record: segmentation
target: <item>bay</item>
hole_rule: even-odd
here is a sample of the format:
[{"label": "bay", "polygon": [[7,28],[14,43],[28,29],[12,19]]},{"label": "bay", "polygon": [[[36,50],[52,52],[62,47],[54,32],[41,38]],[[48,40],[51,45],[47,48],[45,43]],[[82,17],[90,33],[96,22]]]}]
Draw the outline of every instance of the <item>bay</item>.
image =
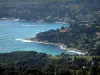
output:
[{"label": "bay", "polygon": [[26,22],[17,21],[9,20],[0,20],[0,53],[4,53],[16,51],[34,51],[41,52],[54,55],[59,55],[57,54],[65,53],[65,52],[69,54],[73,54],[73,52],[63,51],[65,50],[60,49],[60,47],[54,45],[46,44],[37,43],[27,42],[19,40],[17,39],[21,39],[35,37],[37,33],[47,31],[47,30],[60,28],[64,25],[53,23],[50,24],[46,23],[42,23]]}]

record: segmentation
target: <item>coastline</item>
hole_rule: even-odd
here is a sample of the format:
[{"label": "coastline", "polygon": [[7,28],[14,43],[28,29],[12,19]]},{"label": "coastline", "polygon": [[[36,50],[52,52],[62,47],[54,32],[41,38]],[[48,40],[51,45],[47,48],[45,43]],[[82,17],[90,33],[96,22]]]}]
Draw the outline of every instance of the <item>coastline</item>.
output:
[{"label": "coastline", "polygon": [[[13,21],[18,22],[16,21],[27,22],[28,21],[29,22],[42,23],[50,23],[46,21],[37,20],[35,21],[23,19],[16,18],[12,18],[2,17],[4,18],[0,18],[0,20],[6,20]],[[59,21],[53,21],[55,22],[50,22],[52,23],[66,25],[64,24],[69,24],[66,22],[61,22],[63,21],[57,22]]]},{"label": "coastline", "polygon": [[75,48],[66,48],[68,47],[64,44],[58,43],[52,43],[45,41],[39,41],[35,39],[36,40],[32,40],[29,38],[25,39],[22,41],[28,42],[32,42],[44,44],[49,44],[57,46],[61,49],[66,51],[73,52],[80,55],[84,55],[87,54]]}]

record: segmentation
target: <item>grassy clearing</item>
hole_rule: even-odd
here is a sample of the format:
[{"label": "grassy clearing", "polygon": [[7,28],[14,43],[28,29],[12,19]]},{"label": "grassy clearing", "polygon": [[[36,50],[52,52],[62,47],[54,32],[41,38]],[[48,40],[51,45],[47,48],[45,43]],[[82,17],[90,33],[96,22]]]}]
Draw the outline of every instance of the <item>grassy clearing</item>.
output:
[{"label": "grassy clearing", "polygon": [[[76,56],[76,58],[83,58],[89,60],[89,61],[92,60],[92,56]],[[73,60],[75,56],[72,56],[72,58]]]},{"label": "grassy clearing", "polygon": [[54,59],[61,59],[63,57],[59,56],[50,56],[47,58]]},{"label": "grassy clearing", "polygon": [[[100,56],[76,56],[76,58],[84,58],[88,60],[88,61],[92,60],[93,57],[97,57],[100,58]],[[51,56],[47,58],[54,59],[60,59],[64,57],[61,56]],[[68,56],[73,59],[74,59],[75,56]]]},{"label": "grassy clearing", "polygon": [[76,58],[84,58],[90,61],[90,59],[91,61],[93,57],[100,57],[100,56],[76,56]]}]

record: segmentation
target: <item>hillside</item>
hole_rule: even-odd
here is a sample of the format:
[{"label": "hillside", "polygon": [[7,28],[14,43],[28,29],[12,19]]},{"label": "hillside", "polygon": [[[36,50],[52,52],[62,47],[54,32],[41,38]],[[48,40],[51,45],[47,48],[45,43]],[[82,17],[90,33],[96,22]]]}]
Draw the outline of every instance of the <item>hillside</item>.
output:
[{"label": "hillside", "polygon": [[[98,46],[98,48],[96,47],[97,45],[95,45],[100,43],[98,42],[99,40],[96,35],[97,33],[98,35],[100,31],[99,27],[100,25],[99,21],[100,17],[100,8],[99,10],[100,4],[100,0],[66,0],[20,0],[22,1],[18,0],[17,1],[13,0],[7,0],[5,3],[5,0],[2,0],[0,4],[0,18],[5,18],[3,17],[10,18],[16,18],[22,20],[26,20],[36,22],[46,22],[50,23],[54,22],[59,23],[69,23],[71,27],[67,28],[71,31],[68,33],[63,33],[58,31],[62,29],[56,30],[52,30],[45,32],[37,34],[36,38],[40,40],[42,40],[52,42],[62,43],[68,46],[69,47],[75,47],[82,50],[83,51],[88,51],[94,54],[100,53],[99,52],[99,44]],[[90,28],[85,28],[84,26],[85,24],[87,25],[88,23],[89,27]],[[46,34],[49,34],[50,33],[55,35],[49,36]],[[91,42],[92,39],[95,42],[93,43]],[[89,34],[92,32],[94,34]],[[47,35],[45,36],[43,35],[45,34]],[[98,49],[92,49],[95,48],[96,48]],[[83,43],[86,42],[86,44]],[[92,45],[90,44],[92,43]],[[94,51],[96,50],[96,52]],[[49,38],[50,37],[52,38]],[[62,40],[59,40],[60,39]],[[92,51],[94,52],[91,52]]]},{"label": "hillside", "polygon": [[22,1],[16,0],[7,0],[5,3],[5,0],[2,0],[0,3],[0,18],[6,17],[9,18],[16,18],[26,20],[42,22],[65,22],[65,23],[71,20],[90,20],[92,18],[92,14],[98,11],[99,11],[99,10],[100,4],[99,6],[100,1],[98,0],[94,0],[96,1],[92,0],[91,1],[89,0],[84,0],[86,1],[82,0],[81,1],[79,0],[20,0]]},{"label": "hillside", "polygon": [[94,56],[69,56],[65,54],[62,53],[61,55],[57,56],[51,56],[43,53],[39,53],[32,51],[22,51],[20,52],[4,53],[0,54],[0,75],[100,75],[100,66],[99,68],[100,64],[99,65],[100,61],[100,57]]},{"label": "hillside", "polygon": [[85,52],[90,55],[100,55],[100,49],[99,51],[100,47],[100,23],[99,18],[100,20],[100,14],[95,14],[95,16],[92,21],[84,21],[80,22],[80,21],[71,22],[69,27],[63,27],[60,29],[55,30],[51,30],[39,33],[37,35],[35,38],[31,38],[30,40],[35,41],[33,40],[43,42],[58,43],[64,44],[68,47],[66,48],[75,48],[81,51]]}]

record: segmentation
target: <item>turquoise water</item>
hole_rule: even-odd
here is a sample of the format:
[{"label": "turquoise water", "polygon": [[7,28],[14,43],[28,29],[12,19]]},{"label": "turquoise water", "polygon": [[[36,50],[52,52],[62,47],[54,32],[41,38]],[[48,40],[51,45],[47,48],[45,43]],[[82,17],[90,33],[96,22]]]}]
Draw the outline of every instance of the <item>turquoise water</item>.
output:
[{"label": "turquoise water", "polygon": [[[15,39],[21,39],[26,38],[35,37],[37,33],[47,31],[47,30],[60,28],[62,25],[58,24],[48,24],[44,23],[43,25],[43,23],[39,24],[41,23],[26,22],[13,21],[7,20],[0,20],[0,53],[10,52],[15,51],[33,51],[42,52],[54,55],[61,54],[62,52],[66,52],[65,51],[60,49],[58,46],[43,44],[29,42],[25,42],[17,40]],[[67,51],[66,53],[68,53]]]}]

